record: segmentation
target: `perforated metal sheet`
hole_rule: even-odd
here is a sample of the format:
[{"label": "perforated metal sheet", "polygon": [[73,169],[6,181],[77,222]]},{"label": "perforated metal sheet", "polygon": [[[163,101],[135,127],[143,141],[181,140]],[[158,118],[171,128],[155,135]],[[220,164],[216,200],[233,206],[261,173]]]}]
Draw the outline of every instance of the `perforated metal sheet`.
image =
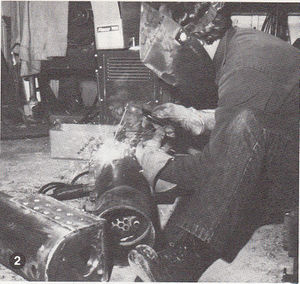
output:
[{"label": "perforated metal sheet", "polygon": [[18,203],[23,207],[27,208],[33,211],[38,212],[53,221],[57,221],[61,225],[68,227],[71,229],[77,229],[89,226],[95,224],[95,220],[96,222],[102,219],[95,217],[77,209],[73,209],[61,202],[56,200],[53,198],[39,194],[35,194],[21,198],[12,198],[11,200]]}]

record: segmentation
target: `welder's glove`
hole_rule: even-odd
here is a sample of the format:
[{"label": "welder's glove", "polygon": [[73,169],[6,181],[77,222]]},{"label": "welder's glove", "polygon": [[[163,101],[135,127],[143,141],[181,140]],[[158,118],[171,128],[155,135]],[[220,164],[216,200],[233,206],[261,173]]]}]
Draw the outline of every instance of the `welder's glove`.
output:
[{"label": "welder's glove", "polygon": [[146,118],[144,117],[142,121],[142,127],[145,128],[149,127],[149,125],[152,125],[156,130],[161,129],[162,129],[165,134],[165,136],[171,138],[175,138],[175,127],[171,125],[160,126],[160,125],[153,123]]},{"label": "welder's glove", "polygon": [[156,128],[155,132],[151,139],[146,141],[143,141],[143,146],[146,147],[150,147],[158,149],[161,147],[162,142],[163,138],[164,140],[165,134],[164,128],[160,127],[159,127],[157,128]]},{"label": "welder's glove", "polygon": [[[197,135],[204,133],[204,131],[210,128],[206,120],[207,116],[205,115],[205,111],[199,111],[191,107],[187,108],[181,105],[171,103],[167,103],[156,107],[151,113],[159,118],[168,119],[175,122],[180,124],[183,128],[191,132],[192,134]],[[213,116],[214,118],[214,113]]]},{"label": "welder's glove", "polygon": [[142,142],[137,145],[135,154],[137,159],[139,163],[143,169],[143,174],[149,183],[152,188],[154,188],[155,179],[160,170],[165,166],[168,161],[172,156],[166,153],[160,148],[161,144],[164,134],[158,129],[152,139],[145,142]]}]

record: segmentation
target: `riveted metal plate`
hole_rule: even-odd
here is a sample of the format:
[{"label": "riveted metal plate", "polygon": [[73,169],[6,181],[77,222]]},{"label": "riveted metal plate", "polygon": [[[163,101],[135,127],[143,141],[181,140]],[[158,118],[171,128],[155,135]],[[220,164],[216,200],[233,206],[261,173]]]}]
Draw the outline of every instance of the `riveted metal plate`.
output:
[{"label": "riveted metal plate", "polygon": [[15,197],[10,200],[17,203],[18,203],[22,206],[43,215],[48,218],[57,222],[61,225],[74,229],[77,229],[89,226],[95,224],[95,222],[102,220],[101,218],[91,215],[76,208],[72,208],[57,200],[51,197],[46,196],[41,194],[36,194],[23,197]]},{"label": "riveted metal plate", "polygon": [[[21,198],[12,197],[0,191],[0,215],[6,218],[0,218],[0,263],[11,269],[23,277],[28,280],[43,281],[108,281],[111,269],[111,258],[109,252],[109,242],[110,238],[107,234],[107,222],[103,219],[90,215],[75,208],[69,207],[63,203],[52,198],[41,194],[26,195]],[[21,256],[25,256],[26,260],[23,267],[14,268],[10,263],[10,258],[13,253],[17,253]],[[88,259],[94,260],[94,253],[96,253],[96,265],[87,277],[86,272],[89,267],[89,263]],[[104,274],[98,273],[98,269],[102,269]]]}]

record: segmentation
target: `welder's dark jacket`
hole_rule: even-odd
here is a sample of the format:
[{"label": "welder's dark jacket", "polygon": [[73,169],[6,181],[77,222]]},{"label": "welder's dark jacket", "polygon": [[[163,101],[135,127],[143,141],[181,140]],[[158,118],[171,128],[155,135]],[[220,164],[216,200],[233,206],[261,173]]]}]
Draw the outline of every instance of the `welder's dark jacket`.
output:
[{"label": "welder's dark jacket", "polygon": [[221,41],[213,61],[216,69],[216,82],[218,86],[218,94],[219,100],[216,115],[217,121],[220,114],[229,113],[234,109],[248,108],[260,110],[266,115],[261,120],[266,127],[292,134],[298,133],[299,95],[300,63],[300,51],[287,43],[273,36],[260,31],[249,29],[240,29],[236,28],[229,31]]},{"label": "welder's dark jacket", "polygon": [[[248,171],[247,176],[248,180],[256,182],[261,171],[262,164],[261,160],[265,159],[266,152],[258,153],[248,150],[247,145],[251,139],[246,142],[248,133],[245,137],[230,131],[230,123],[238,114],[245,113],[239,117],[245,119],[247,126],[247,119],[252,118],[248,113],[253,113],[261,126],[268,131],[277,147],[273,147],[268,153],[279,154],[284,152],[289,142],[298,144],[298,132],[300,57],[299,50],[287,43],[275,37],[259,31],[249,29],[231,28],[221,40],[213,60],[216,72],[216,83],[218,87],[218,106],[216,110],[216,125],[211,134],[210,141],[201,154],[187,157],[179,157],[169,162],[161,172],[159,178],[175,183],[183,189],[197,191],[189,198],[185,198],[175,211],[171,219],[180,227],[197,236],[204,241],[210,241],[219,251],[224,251],[224,246],[228,246],[228,242],[235,239],[233,231],[239,235],[246,230],[241,224],[255,228],[252,218],[260,219],[260,216],[251,217],[251,209],[245,209],[249,203],[256,203],[245,193],[239,193],[242,187],[253,192],[253,185],[246,184],[242,185],[244,177],[240,172],[246,171],[244,164],[254,163],[252,171]],[[296,200],[298,196],[293,196],[290,192],[289,186],[298,191],[297,184],[286,184],[284,191],[279,191],[277,195],[290,195]],[[293,164],[293,176],[298,174],[297,163],[287,163],[286,169]],[[225,143],[239,143],[236,151]],[[288,155],[298,158],[298,150],[293,154],[283,155],[284,159]],[[240,197],[250,199],[241,206]],[[246,212],[250,214],[247,218],[242,215]],[[249,126],[249,131],[256,129]],[[245,148],[240,154],[238,151]],[[226,165],[230,160],[232,164]]]}]

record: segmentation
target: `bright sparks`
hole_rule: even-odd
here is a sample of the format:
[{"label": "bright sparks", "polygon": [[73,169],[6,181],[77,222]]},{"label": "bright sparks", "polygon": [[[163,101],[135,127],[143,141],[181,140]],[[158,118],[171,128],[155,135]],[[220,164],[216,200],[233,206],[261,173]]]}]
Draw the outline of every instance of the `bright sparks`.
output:
[{"label": "bright sparks", "polygon": [[113,161],[124,158],[124,157],[129,155],[132,151],[132,146],[131,148],[130,143],[122,142],[116,140],[112,138],[108,138],[104,140],[102,145],[93,153],[91,161],[90,161],[93,166],[99,169],[100,166],[101,170],[104,167],[109,165],[113,165]]}]

